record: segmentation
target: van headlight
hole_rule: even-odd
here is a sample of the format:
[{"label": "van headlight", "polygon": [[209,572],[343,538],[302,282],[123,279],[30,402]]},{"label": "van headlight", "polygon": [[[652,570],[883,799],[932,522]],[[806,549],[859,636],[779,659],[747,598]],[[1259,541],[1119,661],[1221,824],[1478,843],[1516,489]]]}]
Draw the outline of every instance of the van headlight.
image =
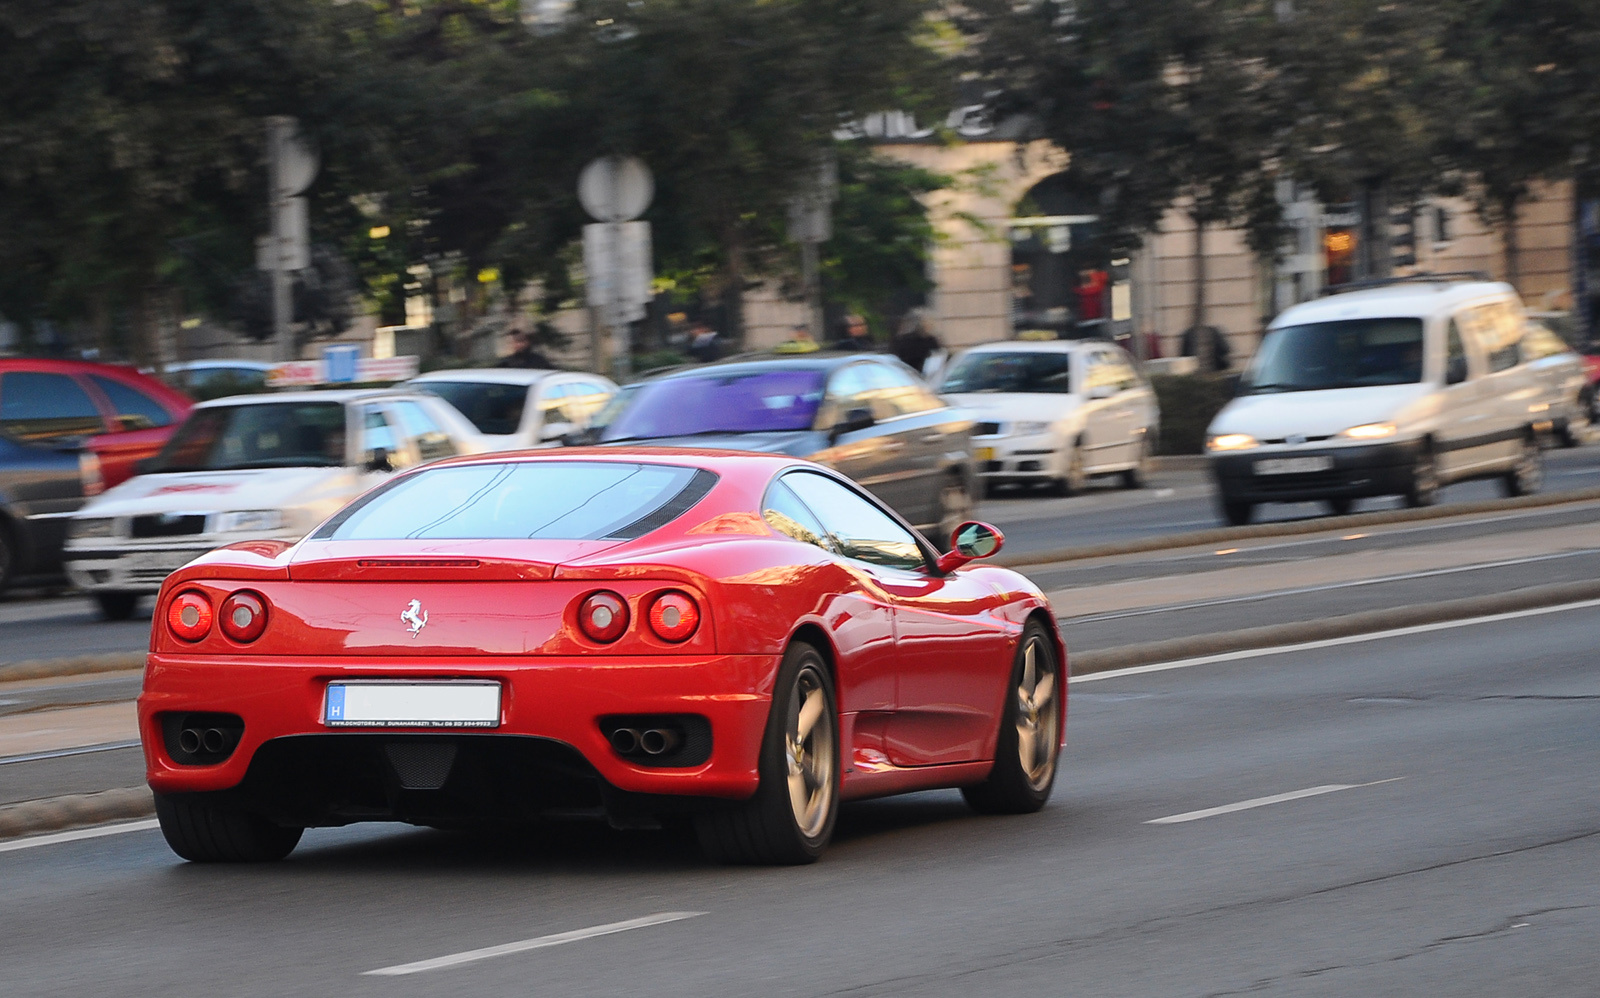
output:
[{"label": "van headlight", "polygon": [[1392,421],[1358,425],[1345,430],[1339,435],[1344,438],[1358,440],[1376,440],[1391,437],[1397,434],[1398,428]]},{"label": "van headlight", "polygon": [[1239,451],[1252,449],[1258,446],[1258,441],[1251,435],[1239,433],[1228,433],[1208,436],[1206,447],[1209,452],[1216,452]]},{"label": "van headlight", "polygon": [[256,511],[239,511],[217,514],[215,530],[219,532],[268,531],[280,529],[284,524],[284,516],[280,510],[260,510]]}]

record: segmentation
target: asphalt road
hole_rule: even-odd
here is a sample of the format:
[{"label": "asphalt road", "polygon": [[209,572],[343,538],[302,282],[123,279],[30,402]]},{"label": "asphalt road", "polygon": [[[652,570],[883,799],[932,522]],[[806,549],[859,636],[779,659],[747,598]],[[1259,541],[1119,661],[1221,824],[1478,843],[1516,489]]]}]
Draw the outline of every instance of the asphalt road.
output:
[{"label": "asphalt road", "polygon": [[[1034,817],[975,818],[952,792],[847,806],[836,845],[816,867],[730,870],[703,864],[685,842],[663,833],[614,833],[583,825],[491,838],[377,826],[311,832],[287,863],[250,869],[184,866],[152,830],[0,853],[2,972],[7,995],[557,995],[744,996],[1050,994],[1110,996],[1319,995],[1594,995],[1600,920],[1600,678],[1590,664],[1600,610],[1591,608],[1073,685],[1068,751],[1053,804]],[[370,976],[365,972],[530,940],[543,945],[403,976]],[[563,934],[670,912],[697,916],[565,942]],[[1191,813],[1315,789],[1316,794],[1198,818]]]}]

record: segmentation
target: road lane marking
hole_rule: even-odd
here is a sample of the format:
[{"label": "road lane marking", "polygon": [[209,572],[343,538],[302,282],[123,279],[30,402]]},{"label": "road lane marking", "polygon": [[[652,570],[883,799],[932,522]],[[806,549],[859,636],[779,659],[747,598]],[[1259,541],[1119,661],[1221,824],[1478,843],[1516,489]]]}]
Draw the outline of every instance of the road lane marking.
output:
[{"label": "road lane marking", "polygon": [[1237,803],[1148,820],[1145,824],[1170,824],[1183,823],[1235,812],[1353,789],[1368,787],[1398,781],[1405,777],[1396,777],[1389,779],[1354,785],[1324,785],[1286,793],[1243,801]]},{"label": "road lane marking", "polygon": [[159,827],[159,822],[155,819],[146,819],[138,821],[113,825],[105,825],[25,838],[11,841],[0,841],[0,853],[16,851],[63,843],[104,837],[133,832],[152,830]]},{"label": "road lane marking", "polygon": [[1329,648],[1496,622],[1519,619],[1561,612],[1600,607],[1600,599],[1590,600],[1458,620],[1412,626],[1330,639],[1231,652],[1093,673],[1087,675],[1070,677],[1069,683],[1075,684],[1183,669],[1197,666]]},{"label": "road lane marking", "polygon": [[663,912],[639,918],[560,933],[389,967],[364,972],[362,976],[401,976],[449,968],[496,957],[535,950],[702,916],[708,912]]}]

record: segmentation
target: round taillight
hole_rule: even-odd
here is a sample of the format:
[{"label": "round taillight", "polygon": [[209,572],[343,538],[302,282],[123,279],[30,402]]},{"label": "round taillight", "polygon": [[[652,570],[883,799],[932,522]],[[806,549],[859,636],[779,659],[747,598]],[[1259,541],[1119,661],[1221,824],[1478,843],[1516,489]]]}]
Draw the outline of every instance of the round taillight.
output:
[{"label": "round taillight", "polygon": [[191,642],[199,641],[209,633],[212,627],[214,615],[210,600],[202,593],[191,590],[180,594],[171,601],[167,615],[168,628],[180,639]]},{"label": "round taillight", "polygon": [[629,613],[627,603],[617,594],[602,591],[590,595],[583,600],[578,609],[579,625],[585,635],[596,642],[609,643],[619,639],[628,627]]},{"label": "round taillight", "polygon": [[664,641],[675,643],[685,641],[694,634],[700,621],[700,611],[695,601],[685,593],[675,591],[664,593],[653,601],[648,616],[651,630]]},{"label": "round taillight", "polygon": [[267,608],[263,598],[252,592],[242,591],[231,594],[221,606],[220,626],[226,636],[237,642],[252,642],[264,632],[267,621]]}]

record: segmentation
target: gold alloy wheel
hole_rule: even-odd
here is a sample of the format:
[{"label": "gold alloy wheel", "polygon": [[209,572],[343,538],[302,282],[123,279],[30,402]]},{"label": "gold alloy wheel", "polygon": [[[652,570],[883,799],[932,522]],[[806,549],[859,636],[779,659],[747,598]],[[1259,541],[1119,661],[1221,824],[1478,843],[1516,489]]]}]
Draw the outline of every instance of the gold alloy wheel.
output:
[{"label": "gold alloy wheel", "polygon": [[790,696],[785,741],[788,790],[793,817],[800,832],[806,839],[815,839],[822,833],[830,815],[838,781],[835,721],[821,677],[811,665],[799,670]]},{"label": "gold alloy wheel", "polygon": [[1022,673],[1016,693],[1017,701],[1016,719],[1017,745],[1022,771],[1030,788],[1037,791],[1049,785],[1056,762],[1056,747],[1059,741],[1059,711],[1056,704],[1057,676],[1041,637],[1033,634],[1025,648]]}]

